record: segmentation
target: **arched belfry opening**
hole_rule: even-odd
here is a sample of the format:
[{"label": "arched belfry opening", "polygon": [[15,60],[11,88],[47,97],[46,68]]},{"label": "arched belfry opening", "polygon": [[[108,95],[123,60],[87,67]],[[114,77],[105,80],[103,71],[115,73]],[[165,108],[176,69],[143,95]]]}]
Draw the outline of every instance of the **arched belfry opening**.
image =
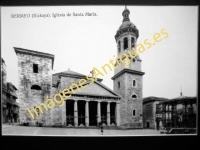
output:
[{"label": "arched belfry opening", "polygon": [[118,51],[120,54],[121,50],[121,44],[119,40],[118,45]]},{"label": "arched belfry opening", "polygon": [[124,39],[124,49],[125,51],[128,47],[128,38],[126,36]]},{"label": "arched belfry opening", "polygon": [[131,48],[135,47],[135,42],[133,41],[135,41],[133,37],[131,39]]}]

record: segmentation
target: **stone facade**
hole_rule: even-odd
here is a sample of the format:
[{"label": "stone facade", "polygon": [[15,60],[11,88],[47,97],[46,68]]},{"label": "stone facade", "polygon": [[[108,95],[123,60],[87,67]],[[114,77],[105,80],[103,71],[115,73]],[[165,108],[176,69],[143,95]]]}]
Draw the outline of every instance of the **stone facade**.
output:
[{"label": "stone facade", "polygon": [[[69,123],[67,120],[67,111],[66,104],[68,100],[73,101],[73,105],[70,106],[71,108],[74,107],[74,116],[72,116],[74,120],[74,124],[71,124],[76,127],[80,125],[77,119],[81,117],[79,113],[78,106],[79,104],[80,106],[80,101],[81,101],[85,108],[85,116],[83,116],[85,119],[85,123],[82,125],[89,126],[90,124],[90,119],[89,112],[91,111],[90,104],[92,102],[96,102],[97,108],[96,112],[98,116],[98,122],[101,122],[102,117],[102,113],[101,110],[104,109],[105,112],[105,107],[103,108],[103,104],[101,104],[107,102],[106,106],[107,104],[106,112],[107,110],[106,119],[106,125],[110,125],[111,120],[110,111],[115,112],[115,122],[118,126],[120,117],[116,117],[119,115],[118,107],[118,101],[119,97],[110,91],[106,89],[103,84],[101,84],[102,79],[97,78],[99,79],[92,84],[87,86],[87,88],[81,88],[81,90],[80,91],[75,88],[74,90],[75,94],[69,98],[65,98],[65,103],[62,107],[58,106],[53,108],[52,113],[52,124],[55,125],[69,126]],[[53,75],[53,79],[52,96],[58,93],[61,93],[65,88],[70,89],[71,84],[78,84],[76,85],[80,84],[78,83],[80,79],[85,78],[85,75],[84,75],[74,72],[69,69],[67,71],[54,74]],[[111,110],[110,102],[111,103],[115,103],[116,105],[114,109],[115,110]],[[84,103],[85,100],[85,105]]]},{"label": "stone facade", "polygon": [[[50,54],[43,53],[35,51],[18,48],[14,48],[18,58],[18,75],[19,81],[18,96],[20,108],[19,117],[21,122],[28,122],[31,124],[35,124],[37,120],[39,122],[44,122],[48,125],[50,125],[50,121],[49,120],[51,115],[51,111],[46,111],[45,109],[43,114],[39,114],[39,116],[34,118],[33,120],[27,110],[28,107],[32,110],[35,106],[41,105],[39,104],[44,103],[47,105],[45,101],[47,95],[49,96],[51,95],[52,75],[52,71],[54,56]],[[33,69],[33,64],[35,64],[39,67],[36,68],[37,72],[36,74]]]},{"label": "stone facade", "polygon": [[158,105],[160,104],[158,103],[169,99],[164,98],[154,97],[145,97],[147,98],[143,98],[143,126],[145,128],[157,129],[156,128],[159,124],[159,120],[161,119],[160,116],[156,116],[161,113],[157,106]]},{"label": "stone facade", "polygon": [[[119,113],[119,95],[115,93],[111,90],[101,83],[102,79],[98,79],[92,84],[88,84],[91,82],[86,82],[88,87],[77,91],[76,85],[74,88],[75,93],[69,92],[73,95],[70,98],[56,97],[56,101],[54,98],[55,95],[61,93],[65,89],[70,88],[73,83],[79,85],[79,80],[85,78],[86,80],[86,76],[69,70],[64,72],[57,73],[52,75],[53,63],[54,59],[54,55],[20,48],[14,48],[18,58],[18,62],[19,92],[19,102],[20,108],[19,113],[20,123],[29,123],[29,125],[36,125],[37,122],[41,123],[45,126],[66,126],[70,124],[75,127],[80,126],[98,125],[101,120],[104,125],[110,126],[111,125],[119,125],[120,120]],[[52,100],[55,105],[51,109],[52,103],[49,108],[50,103],[47,102],[47,98]],[[38,117],[34,111],[35,106],[39,114]],[[74,118],[73,120],[69,121],[70,117]],[[60,102],[61,98],[65,101]],[[69,105],[66,104],[69,100]],[[96,104],[96,109],[93,108]],[[68,109],[68,117],[67,114],[67,107]],[[44,105],[46,106],[47,110],[45,109]]]},{"label": "stone facade", "polygon": [[154,129],[155,127],[155,119],[154,104],[156,102],[150,102],[148,103],[143,105],[143,122],[144,128],[150,128]]}]

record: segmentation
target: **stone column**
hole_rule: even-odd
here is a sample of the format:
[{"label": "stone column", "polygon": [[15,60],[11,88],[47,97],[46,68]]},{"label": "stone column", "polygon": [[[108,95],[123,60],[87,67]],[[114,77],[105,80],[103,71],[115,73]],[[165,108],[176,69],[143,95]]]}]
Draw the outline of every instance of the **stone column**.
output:
[{"label": "stone column", "polygon": [[119,126],[120,126],[120,103],[118,101],[116,104],[117,112],[116,121],[116,125]]},{"label": "stone column", "polygon": [[131,50],[131,35],[129,35],[128,38],[128,50]]},{"label": "stone column", "polygon": [[121,41],[120,39],[121,45],[121,51],[123,54],[124,50],[124,39],[122,39]]},{"label": "stone column", "polygon": [[110,126],[110,102],[108,102],[107,105],[107,126]]},{"label": "stone column", "polygon": [[65,103],[62,107],[62,126],[66,126],[66,122],[67,124],[66,119],[66,100]]},{"label": "stone column", "polygon": [[100,101],[98,101],[98,106],[97,110],[98,108],[97,113],[97,123],[99,126],[99,122],[101,122],[101,108]]},{"label": "stone column", "polygon": [[75,100],[74,103],[74,126],[77,127],[78,125],[78,115],[77,104],[77,100]]},{"label": "stone column", "polygon": [[[121,47],[121,42],[119,46],[119,40],[117,43],[117,49],[118,55],[119,55],[121,51],[120,47],[121,49],[120,45]],[[120,48],[120,52],[119,50]]]},{"label": "stone column", "polygon": [[85,110],[85,126],[88,127],[89,127],[89,101],[86,101]]}]

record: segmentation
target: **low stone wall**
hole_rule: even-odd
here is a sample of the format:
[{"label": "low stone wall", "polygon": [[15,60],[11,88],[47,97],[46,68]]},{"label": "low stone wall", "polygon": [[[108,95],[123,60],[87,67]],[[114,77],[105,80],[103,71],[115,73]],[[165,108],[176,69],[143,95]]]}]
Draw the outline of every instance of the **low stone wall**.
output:
[{"label": "low stone wall", "polygon": [[166,133],[169,134],[196,134],[197,133],[196,128],[192,129],[193,128],[173,128],[168,132]]}]

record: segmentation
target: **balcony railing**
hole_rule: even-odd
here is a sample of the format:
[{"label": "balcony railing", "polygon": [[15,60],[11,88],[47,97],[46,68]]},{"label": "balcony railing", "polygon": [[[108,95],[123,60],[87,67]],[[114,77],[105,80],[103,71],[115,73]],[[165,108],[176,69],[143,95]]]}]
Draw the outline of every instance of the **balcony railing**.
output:
[{"label": "balcony railing", "polygon": [[13,114],[18,114],[19,112],[19,110],[15,109],[13,110]]},{"label": "balcony railing", "polygon": [[7,102],[13,105],[16,101],[13,99],[9,97],[7,97]]},{"label": "balcony railing", "polygon": [[14,92],[10,90],[6,91],[9,92],[7,93],[15,97],[16,98],[18,98],[16,92]]},{"label": "balcony railing", "polygon": [[2,89],[6,92],[7,92],[7,86],[4,82],[2,85]]},{"label": "balcony railing", "polygon": [[1,69],[3,73],[7,74],[7,72],[5,68],[3,67],[1,67]]}]

